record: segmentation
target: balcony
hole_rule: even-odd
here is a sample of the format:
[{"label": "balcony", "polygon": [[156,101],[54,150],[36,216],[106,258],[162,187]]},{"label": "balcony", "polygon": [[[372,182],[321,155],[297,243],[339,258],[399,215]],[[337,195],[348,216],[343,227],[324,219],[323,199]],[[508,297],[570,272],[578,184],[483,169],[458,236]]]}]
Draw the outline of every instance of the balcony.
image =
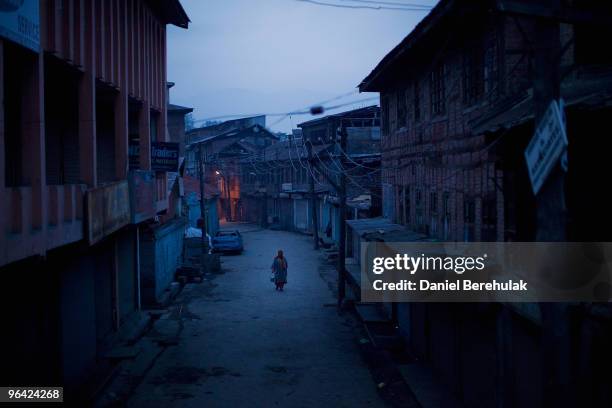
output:
[{"label": "balcony", "polygon": [[81,240],[83,237],[83,207],[86,185],[59,185],[55,186],[48,186],[48,211],[47,242],[47,249],[51,249]]},{"label": "balcony", "polygon": [[86,185],[54,185],[45,187],[43,197],[36,197],[32,187],[11,187],[5,189],[5,207],[1,211],[6,217],[1,221],[0,248],[0,266],[35,255],[44,255],[48,250],[83,239],[83,204]]}]

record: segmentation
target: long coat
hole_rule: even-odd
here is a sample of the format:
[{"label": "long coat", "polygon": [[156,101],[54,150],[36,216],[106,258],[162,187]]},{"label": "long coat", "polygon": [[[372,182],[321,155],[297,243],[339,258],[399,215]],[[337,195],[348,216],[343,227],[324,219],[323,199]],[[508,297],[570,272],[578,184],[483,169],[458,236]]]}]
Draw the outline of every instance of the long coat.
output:
[{"label": "long coat", "polygon": [[283,263],[280,258],[276,257],[273,262],[271,267],[274,275],[274,283],[287,283],[287,273],[288,263],[286,257],[282,259],[285,261]]}]

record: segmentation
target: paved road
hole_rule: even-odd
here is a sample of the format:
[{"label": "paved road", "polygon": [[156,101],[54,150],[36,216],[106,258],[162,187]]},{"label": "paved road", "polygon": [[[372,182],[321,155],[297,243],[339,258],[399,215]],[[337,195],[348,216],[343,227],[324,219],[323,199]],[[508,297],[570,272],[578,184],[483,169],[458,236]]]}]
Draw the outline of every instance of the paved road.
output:
[{"label": "paved road", "polygon": [[[243,226],[246,251],[243,255],[222,257],[226,273],[200,285],[188,285],[174,309],[180,316],[181,331],[178,344],[167,349],[157,360],[129,401],[129,407],[370,407],[383,406],[369,372],[362,362],[355,339],[355,329],[329,305],[334,303],[332,294],[318,272],[319,256],[311,247],[311,238],[286,232],[262,230],[254,231],[254,226]],[[277,249],[283,249],[288,259],[288,283],[284,292],[276,292],[269,278],[272,259]]]}]

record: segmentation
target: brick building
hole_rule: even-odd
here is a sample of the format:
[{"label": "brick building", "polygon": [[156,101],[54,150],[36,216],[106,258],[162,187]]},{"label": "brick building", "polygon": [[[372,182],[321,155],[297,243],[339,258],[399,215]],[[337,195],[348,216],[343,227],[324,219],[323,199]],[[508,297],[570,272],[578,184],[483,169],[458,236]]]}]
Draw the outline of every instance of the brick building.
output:
[{"label": "brick building", "polygon": [[[394,49],[378,65],[360,85],[360,91],[376,91],[381,93],[383,138],[382,144],[384,215],[415,230],[442,240],[479,241],[528,240],[534,237],[533,221],[535,204],[522,160],[522,154],[533,132],[533,45],[535,17],[517,12],[510,13],[505,2],[482,2],[443,1]],[[590,26],[585,22],[575,24],[563,23],[560,28],[563,50],[560,63],[564,76],[562,91],[570,127],[591,126],[582,113],[606,106],[610,88],[609,73],[610,52],[590,48],[602,25]],[[578,206],[573,218],[585,217],[586,212]],[[575,156],[580,157],[584,154],[577,150]]]},{"label": "brick building", "polygon": [[[194,109],[192,108],[169,103],[168,105],[167,122],[169,141],[179,144],[179,153],[180,157],[185,157],[185,147],[187,143],[186,126],[186,115],[192,113]],[[168,90],[170,90],[175,84],[171,81],[168,85]]]},{"label": "brick building", "polygon": [[[589,1],[563,2],[558,11],[539,2],[442,0],[398,46],[394,48],[360,84],[360,91],[380,92],[382,111],[382,155],[383,215],[430,239],[453,241],[535,241],[543,224],[543,198],[534,195],[523,154],[534,133],[537,103],[533,84],[540,84],[536,65],[538,21],[547,20],[558,27],[560,90],[564,103],[568,137],[568,169],[561,187],[564,211],[556,220],[566,241],[609,240],[612,220],[607,216],[610,199],[598,180],[609,171],[607,164],[611,139],[592,136],[609,132],[612,95],[612,52],[594,45],[610,35],[610,5]],[[386,305],[413,355],[433,368],[437,378],[468,406],[607,406],[612,399],[605,389],[610,377],[598,361],[611,361],[612,354],[600,345],[610,340],[608,307],[595,312],[595,305],[485,304],[404,304]]]},{"label": "brick building", "polygon": [[186,172],[193,177],[198,177],[198,156],[201,155],[201,161],[205,168],[204,175],[206,184],[217,189],[220,193],[218,201],[217,215],[226,221],[241,220],[245,217],[241,199],[241,183],[240,162],[242,158],[253,155],[278,141],[277,136],[268,131],[265,127],[265,116],[238,119],[207,127],[193,129],[186,134],[190,142],[187,147],[186,166]]},{"label": "brick building", "polygon": [[[178,0],[167,1],[129,0],[125,1],[26,0],[11,3],[0,15],[0,158],[0,264],[5,288],[11,288],[2,300],[3,342],[7,358],[3,358],[3,384],[60,384],[65,387],[67,400],[86,398],[89,381],[111,365],[105,356],[123,334],[123,329],[138,316],[140,304],[139,232],[143,225],[168,209],[167,172],[152,169],[151,143],[166,141],[166,25],[171,24],[186,28],[189,20]],[[129,171],[129,142],[136,143],[139,148],[134,171]]]}]

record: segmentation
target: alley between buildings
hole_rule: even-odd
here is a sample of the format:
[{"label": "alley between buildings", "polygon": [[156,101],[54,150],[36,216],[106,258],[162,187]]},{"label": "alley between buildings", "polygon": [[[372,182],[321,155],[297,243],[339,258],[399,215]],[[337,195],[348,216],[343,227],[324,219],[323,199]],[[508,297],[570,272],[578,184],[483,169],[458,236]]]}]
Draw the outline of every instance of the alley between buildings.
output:
[{"label": "alley between buildings", "polygon": [[[128,403],[130,407],[164,406],[169,407],[234,407],[239,406],[262,407],[285,406],[300,407],[327,406],[346,407],[383,406],[370,373],[361,360],[355,330],[349,318],[338,315],[333,294],[319,274],[320,255],[312,249],[312,238],[294,233],[257,229],[252,225],[242,225],[245,248],[243,255],[223,256],[223,273],[207,279],[201,284],[188,284],[166,315],[162,316],[148,336],[156,336],[165,325],[178,319],[181,329],[175,346],[167,347],[142,380]],[[269,278],[272,259],[278,249],[283,249],[289,262],[288,283],[284,292],[276,292]]]}]

